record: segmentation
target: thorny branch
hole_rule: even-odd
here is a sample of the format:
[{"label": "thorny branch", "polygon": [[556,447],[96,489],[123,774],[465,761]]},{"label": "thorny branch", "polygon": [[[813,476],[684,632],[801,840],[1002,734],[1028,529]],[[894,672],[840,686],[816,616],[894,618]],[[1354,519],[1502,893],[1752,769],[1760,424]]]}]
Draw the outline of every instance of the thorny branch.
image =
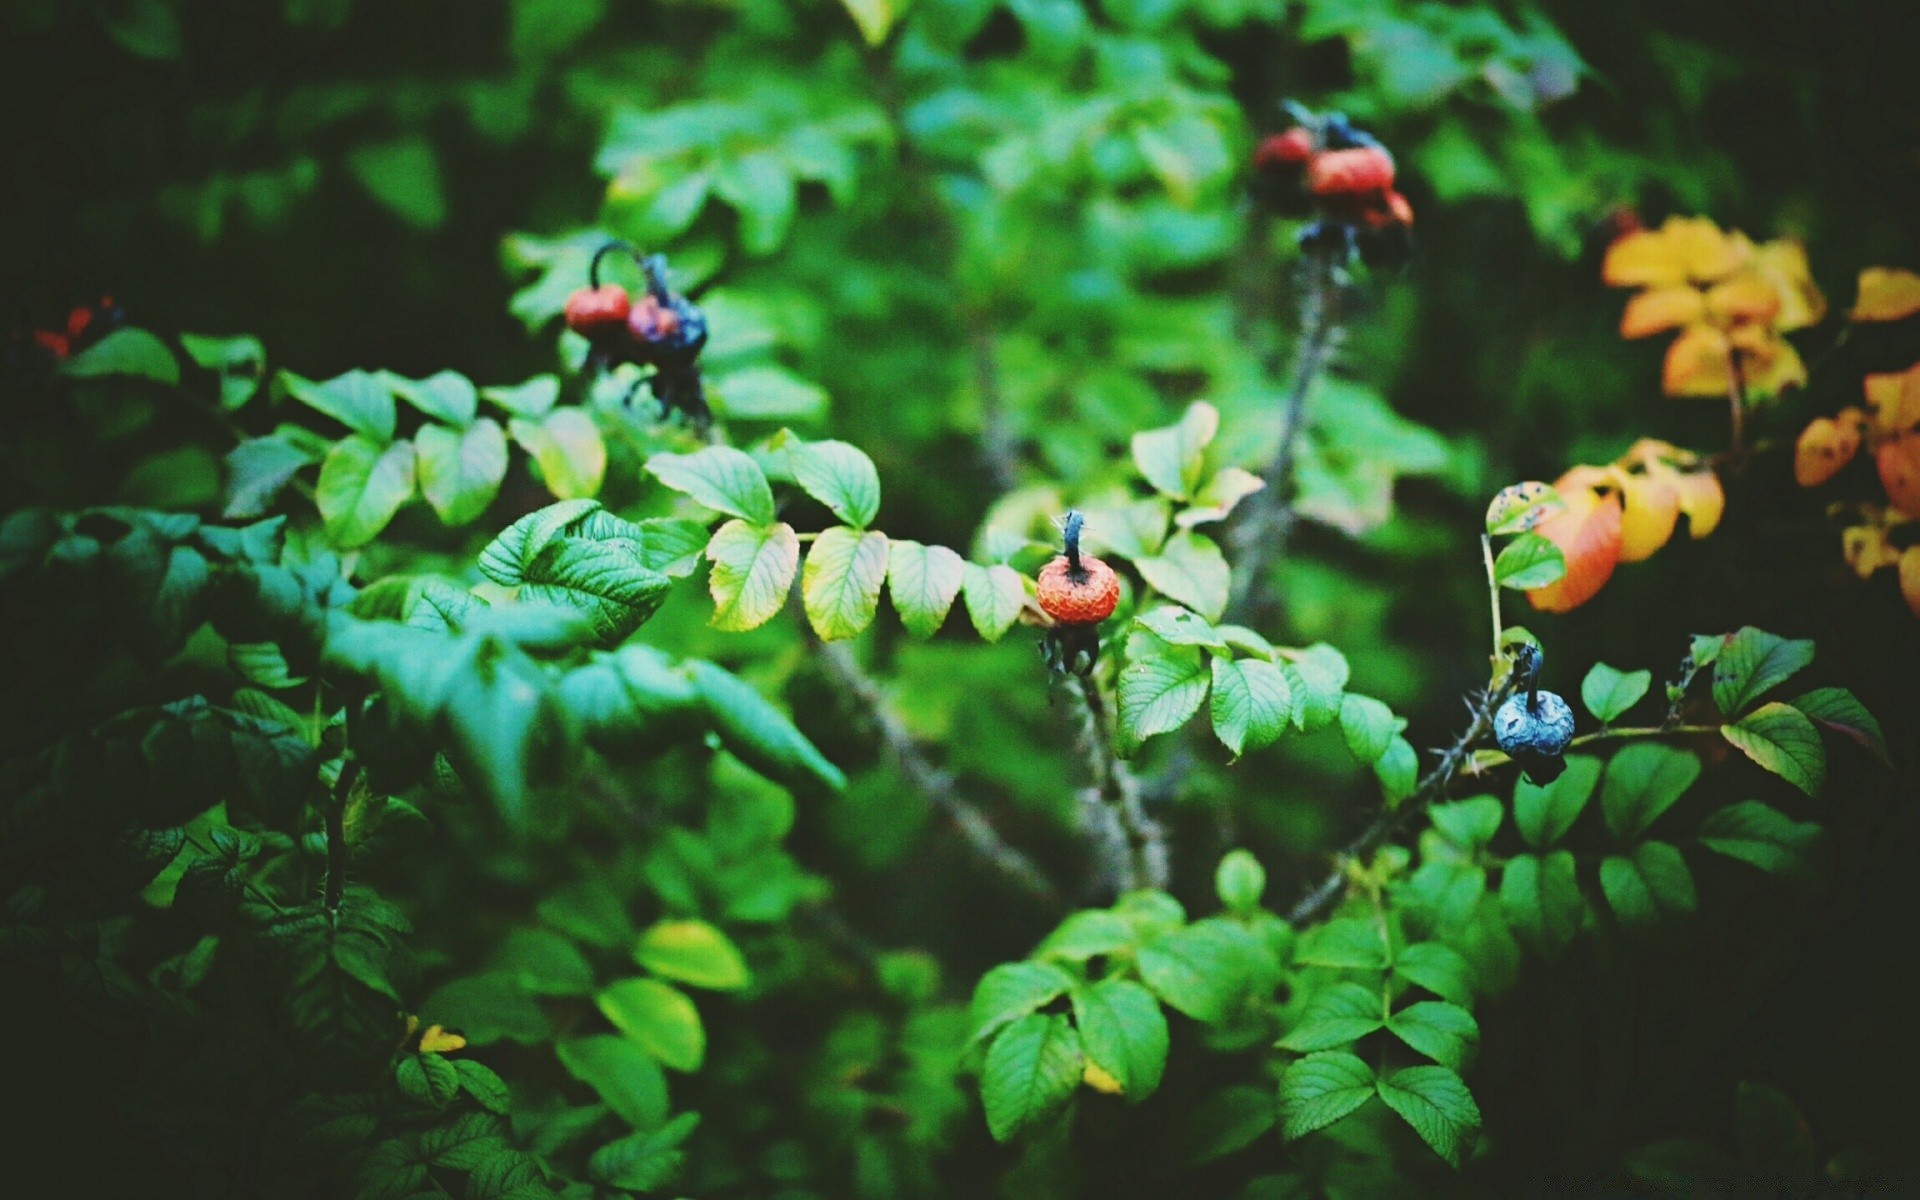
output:
[{"label": "thorny branch", "polygon": [[1317,381],[1330,364],[1341,337],[1340,297],[1341,271],[1337,256],[1331,249],[1311,252],[1307,259],[1307,281],[1300,298],[1300,338],[1291,380],[1283,403],[1280,441],[1275,456],[1262,474],[1266,487],[1248,499],[1230,537],[1236,566],[1229,612],[1242,618],[1256,616],[1270,601],[1264,594],[1266,561],[1283,553],[1296,518],[1294,476],[1300,438],[1304,431],[1307,402]]},{"label": "thorny branch", "polygon": [[819,642],[816,655],[839,686],[859,701],[878,731],[885,753],[907,779],[953,822],[967,845],[982,859],[1031,896],[1048,905],[1058,907],[1062,901],[1054,885],[1025,854],[1002,839],[985,816],[956,790],[952,776],[931,763],[879,687],[844,644]]},{"label": "thorny branch", "polygon": [[1099,837],[1103,875],[1120,892],[1165,886],[1168,878],[1168,863],[1164,832],[1159,823],[1145,812],[1138,781],[1115,753],[1104,701],[1097,685],[1085,676],[1075,675],[1065,683],[1081,720],[1080,744],[1093,776],[1093,784],[1082,796],[1083,814]]},{"label": "thorny branch", "polygon": [[1494,714],[1512,689],[1512,676],[1469,704],[1473,719],[1454,743],[1443,752],[1438,762],[1417,784],[1414,793],[1398,805],[1384,810],[1354,839],[1338,853],[1335,869],[1289,911],[1286,919],[1296,927],[1319,921],[1339,898],[1345,884],[1349,865],[1363,860],[1386,842],[1406,821],[1445,795],[1450,783],[1468,761],[1476,745],[1491,731]]}]

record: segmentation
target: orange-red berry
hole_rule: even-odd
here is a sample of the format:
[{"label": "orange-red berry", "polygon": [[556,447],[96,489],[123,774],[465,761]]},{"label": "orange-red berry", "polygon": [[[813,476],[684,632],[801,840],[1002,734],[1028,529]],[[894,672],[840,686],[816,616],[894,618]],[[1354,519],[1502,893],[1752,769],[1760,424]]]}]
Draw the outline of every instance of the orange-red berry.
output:
[{"label": "orange-red berry", "polygon": [[565,321],[569,329],[588,337],[606,333],[619,328],[627,322],[631,308],[631,302],[626,289],[616,284],[606,284],[599,287],[578,289],[569,297],[565,307]]},{"label": "orange-red berry", "polygon": [[1081,554],[1077,571],[1066,555],[1057,556],[1042,569],[1038,578],[1038,601],[1042,609],[1057,622],[1068,625],[1095,625],[1111,615],[1117,604],[1120,592],[1119,579],[1111,567],[1097,557]]},{"label": "orange-red berry", "polygon": [[1315,156],[1308,167],[1309,189],[1317,196],[1353,196],[1379,192],[1391,188],[1395,177],[1394,162],[1385,150],[1374,146],[1326,151]]},{"label": "orange-red berry", "polygon": [[1279,165],[1294,166],[1303,165],[1312,157],[1314,150],[1312,135],[1305,128],[1296,126],[1281,133],[1268,136],[1259,144],[1254,157],[1255,168]]}]

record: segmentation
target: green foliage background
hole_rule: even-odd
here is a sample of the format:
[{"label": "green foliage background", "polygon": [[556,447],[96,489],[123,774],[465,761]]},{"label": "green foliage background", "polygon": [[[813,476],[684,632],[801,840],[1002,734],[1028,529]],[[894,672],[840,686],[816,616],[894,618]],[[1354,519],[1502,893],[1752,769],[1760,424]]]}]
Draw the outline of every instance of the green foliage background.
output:
[{"label": "green foliage background", "polygon": [[[709,379],[740,441],[787,425],[864,448],[882,479],[887,533],[967,549],[988,517],[1003,526],[1124,484],[1132,432],[1171,424],[1194,398],[1220,408],[1229,458],[1264,460],[1293,326],[1290,234],[1250,215],[1243,164],[1285,97],[1346,110],[1397,152],[1420,247],[1404,274],[1368,278],[1319,403],[1306,524],[1275,576],[1285,610],[1272,639],[1340,646],[1359,691],[1405,715],[1412,747],[1443,745],[1460,727],[1458,696],[1483,683],[1479,513],[1499,485],[1613,457],[1642,435],[1709,450],[1725,438],[1720,406],[1659,399],[1657,348],[1616,338],[1619,296],[1598,284],[1602,224],[1616,209],[1705,214],[1759,237],[1797,234],[1836,307],[1863,264],[1920,266],[1920,113],[1908,91],[1914,30],[1898,5],[1450,3],[1433,0],[948,0],[850,5],[893,33],[875,48],[838,3],[525,0],[460,4],[15,1],[4,12],[6,326],[43,326],[105,292],[143,329],[257,336],[271,368],[322,381],[358,368],[507,385],[580,363],[552,319],[608,233],[670,252],[680,286],[711,284]],[[1085,1106],[1069,1147],[1000,1147],[951,1067],[972,1029],[962,1008],[984,971],[1029,956],[1061,916],[992,877],[882,752],[857,703],[808,656],[793,614],[748,635],[716,633],[698,587],[677,590],[638,641],[733,671],[790,711],[798,740],[747,749],[708,708],[682,749],[583,787],[599,803],[524,838],[469,806],[399,813],[344,910],[376,942],[405,925],[417,970],[393,984],[411,1013],[451,986],[480,1058],[515,1087],[513,1136],[558,1145],[602,1054],[627,1063],[604,990],[656,916],[724,926],[753,970],[701,996],[705,1068],[608,1104],[642,1136],[629,1172],[690,1147],[686,1195],[1247,1195],[1248,1180],[1301,1167],[1279,1136],[1233,1133],[1258,1073],[1230,1058],[1236,1033],[1176,1022],[1164,1090],[1141,1110]],[[1824,1157],[1857,1147],[1892,1172],[1912,1171],[1906,1081],[1920,1070],[1902,1027],[1911,973],[1920,636],[1885,575],[1863,586],[1840,562],[1836,530],[1778,450],[1730,481],[1728,526],[1622,570],[1594,604],[1527,623],[1551,649],[1545,683],[1571,698],[1595,661],[1664,674],[1694,633],[1753,625],[1820,645],[1819,683],[1849,686],[1884,725],[1897,770],[1837,754],[1817,802],[1736,763],[1687,796],[1689,816],[1760,798],[1826,826],[1830,869],[1796,890],[1714,863],[1691,928],[1632,947],[1595,942],[1481,1003],[1473,1090],[1496,1150],[1455,1176],[1376,1122],[1314,1156],[1371,1163],[1332,1192],[1510,1194],[1543,1177],[1623,1179],[1623,1155],[1680,1134],[1732,1147],[1767,1123],[1774,1084],[1799,1104]],[[8,969],[16,1015],[0,1071],[26,1103],[9,1128],[11,1172],[49,1194],[297,1193],[237,1079],[289,1047],[251,1025],[169,1044],[123,1014],[80,1012],[42,976]],[[1071,794],[1080,767],[1023,628],[991,646],[953,633],[917,641],[884,620],[862,647],[905,723],[1054,880],[1085,877]],[[1268,904],[1285,909],[1378,802],[1372,776],[1328,736],[1203,766],[1168,812],[1176,896],[1196,918],[1218,911],[1213,866],[1236,845],[1265,863]],[[10,387],[0,509],[136,504],[218,513],[225,435],[201,413],[133,398],[81,413],[42,390]],[[356,576],[462,571],[508,521],[553,499],[521,455],[483,521],[451,530],[414,504],[361,557]],[[1859,335],[1758,423],[1776,438],[1853,399],[1861,371],[1904,369],[1920,352],[1910,328]],[[607,421],[607,505],[667,518],[641,460],[680,445],[640,421]],[[504,1108],[484,1075],[437,1063],[410,1085],[464,1119]],[[229,419],[260,435],[295,409],[278,384]],[[51,700],[15,717],[15,752],[69,714]],[[520,969],[545,980],[539,1001],[472,995]],[[7,890],[31,875],[32,846],[9,840]],[[261,848],[236,842],[207,861],[249,861]],[[639,978],[701,983],[642,959]],[[829,800],[821,776],[842,768],[852,782]],[[90,613],[63,633],[84,657]],[[1148,767],[1189,751],[1159,740]],[[212,677],[190,654],[173,678]]]}]

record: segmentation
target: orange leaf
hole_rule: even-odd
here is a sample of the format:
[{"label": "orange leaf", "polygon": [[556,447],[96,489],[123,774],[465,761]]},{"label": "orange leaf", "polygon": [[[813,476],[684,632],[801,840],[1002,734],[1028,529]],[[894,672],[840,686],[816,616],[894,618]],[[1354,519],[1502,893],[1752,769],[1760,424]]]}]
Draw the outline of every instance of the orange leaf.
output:
[{"label": "orange leaf", "polygon": [[1705,313],[1705,299],[1698,289],[1685,285],[1651,287],[1631,297],[1623,313],[1620,329],[1621,337],[1629,339],[1643,337],[1700,321]]},{"label": "orange leaf", "polygon": [[1696,540],[1709,536],[1717,526],[1724,512],[1725,496],[1723,487],[1716,474],[1711,469],[1681,473],[1674,484],[1681,514],[1687,517],[1691,537]]},{"label": "orange leaf", "polygon": [[1668,348],[1663,369],[1662,389],[1668,396],[1726,396],[1732,385],[1730,354],[1731,346],[1725,333],[1707,325],[1694,325],[1688,327]]},{"label": "orange leaf", "polygon": [[1910,547],[1901,554],[1899,561],[1899,581],[1902,593],[1916,617],[1920,617],[1920,546]]},{"label": "orange leaf", "polygon": [[1783,331],[1804,328],[1818,323],[1826,315],[1827,305],[1825,298],[1813,281],[1804,246],[1795,238],[1779,238],[1762,245],[1755,251],[1752,266],[1776,287],[1781,304],[1774,321],[1775,328]]},{"label": "orange leaf", "polygon": [[1741,322],[1772,323],[1781,310],[1782,300],[1776,286],[1758,273],[1749,271],[1735,275],[1713,286],[1706,293],[1705,306],[1709,319],[1723,326]]},{"label": "orange leaf", "polygon": [[1679,515],[1679,497],[1674,484],[1679,472],[1657,460],[1642,474],[1615,467],[1609,475],[1620,491],[1623,508],[1621,522],[1620,561],[1631,562],[1645,560],[1664,546],[1672,537]]},{"label": "orange leaf", "polygon": [[1809,423],[1797,440],[1794,470],[1796,481],[1803,487],[1816,487],[1828,481],[1853,459],[1860,445],[1860,426],[1856,420],[1847,420],[1845,411],[1840,419],[1820,417]]},{"label": "orange leaf", "polygon": [[1876,455],[1880,476],[1891,504],[1909,517],[1920,517],[1920,434],[1909,434],[1880,445]]},{"label": "orange leaf", "polygon": [[1876,411],[1876,427],[1884,434],[1897,436],[1920,423],[1920,363],[1904,372],[1866,375],[1864,382],[1864,390],[1868,406]]},{"label": "orange leaf", "polygon": [[1768,327],[1761,325],[1746,325],[1737,328],[1731,336],[1733,343],[1740,348],[1742,378],[1748,392],[1775,396],[1790,386],[1806,386],[1808,370],[1794,345]]},{"label": "orange leaf", "polygon": [[1920,311],[1920,274],[1904,269],[1877,267],[1869,267],[1860,272],[1857,303],[1849,314],[1849,319],[1857,322],[1899,320]]},{"label": "orange leaf", "polygon": [[1620,557],[1622,510],[1619,494],[1611,484],[1607,468],[1574,467],[1555,484],[1568,506],[1544,519],[1535,531],[1560,547],[1566,562],[1566,574],[1554,583],[1526,593],[1536,609],[1553,612],[1570,611],[1593,597],[1610,577]]}]

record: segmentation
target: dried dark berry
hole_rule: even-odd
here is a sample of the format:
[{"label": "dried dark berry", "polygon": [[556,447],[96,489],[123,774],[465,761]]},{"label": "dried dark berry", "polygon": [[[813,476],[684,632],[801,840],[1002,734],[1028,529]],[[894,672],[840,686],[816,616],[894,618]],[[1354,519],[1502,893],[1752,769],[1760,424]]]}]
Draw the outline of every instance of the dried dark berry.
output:
[{"label": "dried dark berry", "polygon": [[1554,692],[1534,689],[1511,696],[1496,712],[1492,723],[1498,747],[1521,766],[1530,780],[1537,784],[1550,783],[1564,771],[1564,754],[1574,734],[1574,715],[1566,701]]}]

